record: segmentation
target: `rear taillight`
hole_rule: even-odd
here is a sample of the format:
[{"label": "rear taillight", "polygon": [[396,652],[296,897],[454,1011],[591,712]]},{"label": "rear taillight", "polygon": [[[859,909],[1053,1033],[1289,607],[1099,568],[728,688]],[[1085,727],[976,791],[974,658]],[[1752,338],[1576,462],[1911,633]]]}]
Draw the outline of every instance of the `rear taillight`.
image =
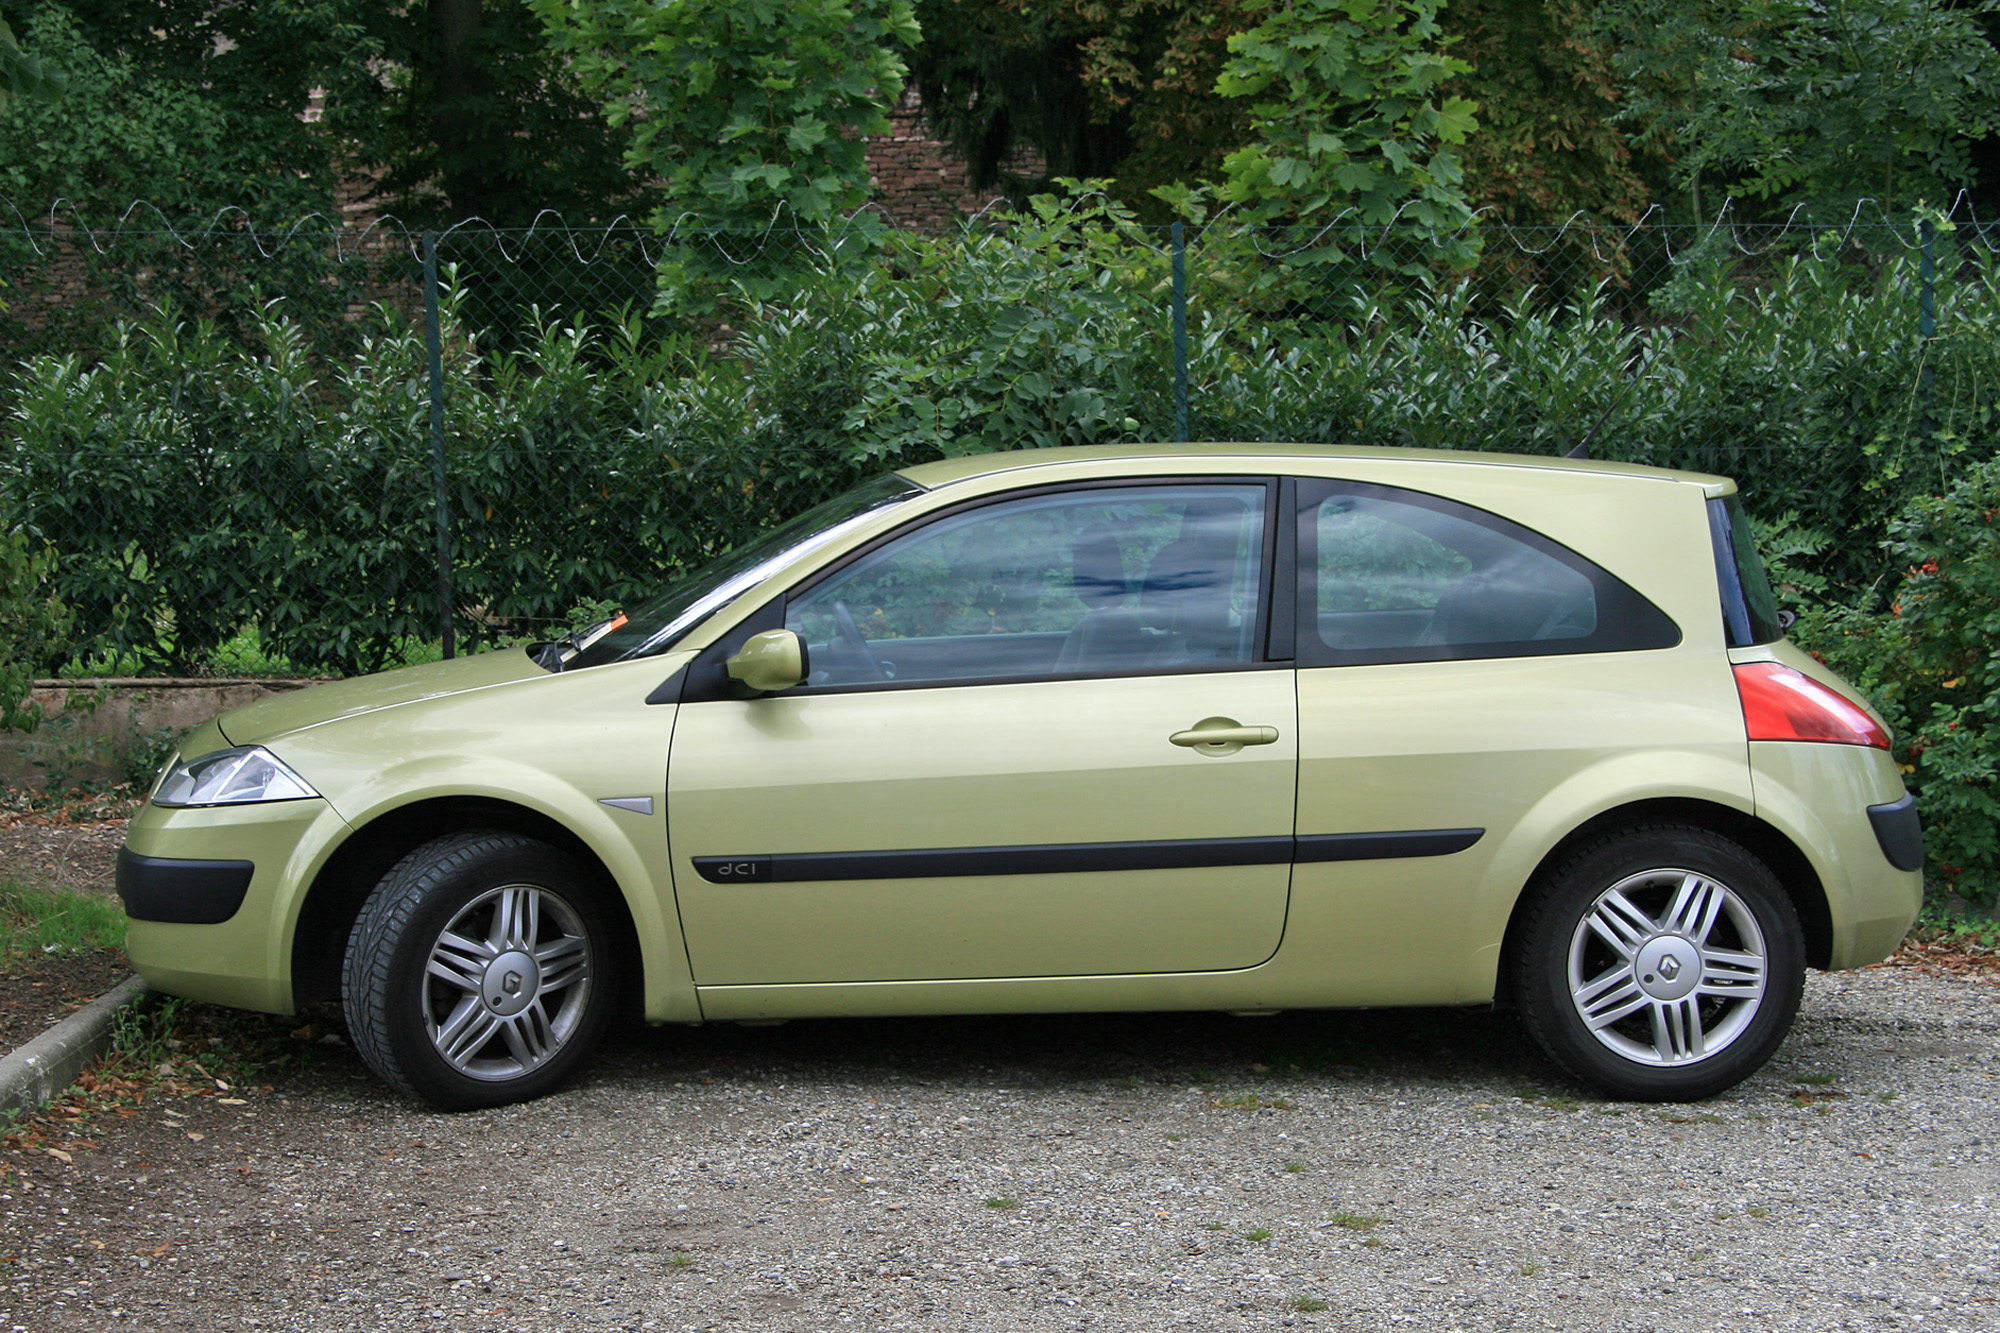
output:
[{"label": "rear taillight", "polygon": [[1793,668],[1772,662],[1735,665],[1734,673],[1750,740],[1819,742],[1891,748],[1887,732],[1865,710],[1831,688]]}]

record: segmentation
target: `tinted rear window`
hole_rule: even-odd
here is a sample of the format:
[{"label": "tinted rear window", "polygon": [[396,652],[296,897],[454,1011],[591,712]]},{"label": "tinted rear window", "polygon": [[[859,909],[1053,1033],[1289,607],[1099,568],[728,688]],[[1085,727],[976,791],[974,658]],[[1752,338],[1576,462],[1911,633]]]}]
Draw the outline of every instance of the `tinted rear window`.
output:
[{"label": "tinted rear window", "polygon": [[1753,528],[1741,506],[1740,497],[1733,495],[1709,501],[1712,538],[1728,644],[1734,648],[1773,642],[1784,637],[1777,600],[1755,545]]},{"label": "tinted rear window", "polygon": [[1356,665],[1666,649],[1680,642],[1680,627],[1628,584],[1549,538],[1483,510],[1428,494],[1372,484],[1301,479],[1299,665],[1303,666]]}]

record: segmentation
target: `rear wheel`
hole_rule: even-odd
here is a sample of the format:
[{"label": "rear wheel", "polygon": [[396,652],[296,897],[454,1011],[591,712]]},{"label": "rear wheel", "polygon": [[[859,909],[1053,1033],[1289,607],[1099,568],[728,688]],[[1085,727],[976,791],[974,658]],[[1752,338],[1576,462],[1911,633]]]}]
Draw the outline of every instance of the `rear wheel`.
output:
[{"label": "rear wheel", "polygon": [[1684,1100],[1710,1096],[1740,1082],[1766,1063],[1793,1024],[1803,987],[1803,935],[1795,908],[1770,870],[1745,848],[1704,828],[1668,825],[1625,831],[1579,847],[1532,888],[1512,959],[1516,994],[1530,1033],[1557,1063],[1577,1077],[1615,1095],[1637,1100]]},{"label": "rear wheel", "polygon": [[417,848],[394,867],[374,889],[349,935],[342,1000],[351,1034],[362,1057],[387,1083],[442,1110],[488,1107],[539,1096],[558,1086],[581,1066],[606,1025],[610,1000],[609,924],[593,883],[574,860],[546,844],[513,834],[483,832],[451,835]]}]

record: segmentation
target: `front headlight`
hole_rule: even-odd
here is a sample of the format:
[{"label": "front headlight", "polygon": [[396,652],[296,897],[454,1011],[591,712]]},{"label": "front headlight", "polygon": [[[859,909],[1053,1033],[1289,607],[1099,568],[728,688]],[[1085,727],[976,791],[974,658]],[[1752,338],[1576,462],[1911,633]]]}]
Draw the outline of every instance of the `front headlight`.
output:
[{"label": "front headlight", "polygon": [[166,808],[295,800],[318,797],[318,793],[276,757],[260,747],[239,747],[212,752],[189,762],[176,757],[159,780],[151,796],[152,803]]}]

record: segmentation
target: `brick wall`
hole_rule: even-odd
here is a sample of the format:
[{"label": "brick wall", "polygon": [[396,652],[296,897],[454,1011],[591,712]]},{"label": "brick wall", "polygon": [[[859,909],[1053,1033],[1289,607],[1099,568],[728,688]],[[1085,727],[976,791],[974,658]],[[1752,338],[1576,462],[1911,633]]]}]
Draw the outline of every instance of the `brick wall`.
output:
[{"label": "brick wall", "polygon": [[911,90],[891,117],[891,133],[869,140],[867,156],[871,188],[877,207],[898,226],[916,229],[937,229],[960,217],[977,213],[998,199],[993,191],[975,191],[970,187],[966,165],[930,134]]}]

